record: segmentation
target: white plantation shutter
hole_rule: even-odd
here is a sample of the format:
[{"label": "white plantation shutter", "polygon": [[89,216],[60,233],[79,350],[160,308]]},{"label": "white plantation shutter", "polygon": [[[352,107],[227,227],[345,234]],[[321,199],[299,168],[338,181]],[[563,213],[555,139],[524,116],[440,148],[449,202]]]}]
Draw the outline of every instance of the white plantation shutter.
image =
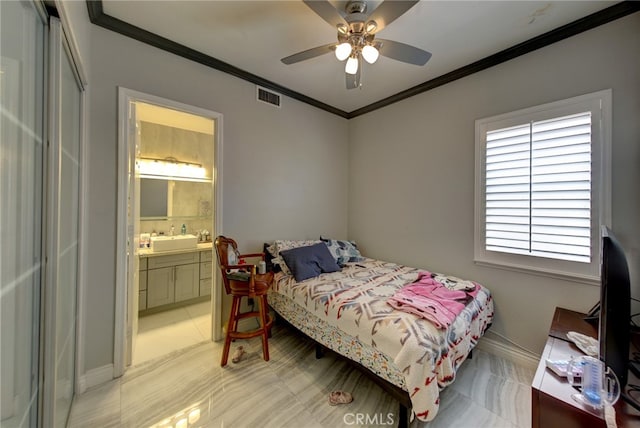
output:
[{"label": "white plantation shutter", "polygon": [[586,112],[559,118],[529,123],[518,126],[488,132],[486,138],[486,250],[530,255],[589,263],[591,254],[590,226],[591,220],[591,112]]},{"label": "white plantation shutter", "polygon": [[611,91],[607,90],[476,121],[476,214],[475,259],[477,263],[535,272],[593,283],[598,279],[600,253],[598,232],[601,224],[608,225],[610,217],[610,145]]},{"label": "white plantation shutter", "polygon": [[532,132],[531,250],[533,255],[589,263],[591,254],[591,112],[584,113],[533,123]]},{"label": "white plantation shutter", "polygon": [[531,128],[530,123],[518,126],[494,131],[487,133],[486,153],[486,249],[493,251],[500,251],[527,254],[530,250],[530,227],[531,205],[530,201],[531,183]]}]

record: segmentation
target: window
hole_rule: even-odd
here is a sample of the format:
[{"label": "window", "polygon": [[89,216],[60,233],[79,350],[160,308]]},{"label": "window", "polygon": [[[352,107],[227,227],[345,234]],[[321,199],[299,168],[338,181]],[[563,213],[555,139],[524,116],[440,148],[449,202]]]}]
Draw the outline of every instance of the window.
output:
[{"label": "window", "polygon": [[600,224],[609,224],[610,210],[610,169],[609,164],[611,91],[607,90],[476,121],[476,214],[475,259],[477,263],[533,272],[588,282],[598,282],[600,254],[599,237]]}]

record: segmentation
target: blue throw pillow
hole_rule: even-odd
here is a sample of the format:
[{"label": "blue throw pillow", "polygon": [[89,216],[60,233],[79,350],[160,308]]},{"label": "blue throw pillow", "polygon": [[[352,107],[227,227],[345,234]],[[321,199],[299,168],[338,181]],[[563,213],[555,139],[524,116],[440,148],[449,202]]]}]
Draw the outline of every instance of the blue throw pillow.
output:
[{"label": "blue throw pillow", "polygon": [[320,243],[309,246],[301,247],[280,251],[280,255],[298,282],[307,279],[315,277],[322,273],[335,272],[340,270],[340,268],[324,243]]}]

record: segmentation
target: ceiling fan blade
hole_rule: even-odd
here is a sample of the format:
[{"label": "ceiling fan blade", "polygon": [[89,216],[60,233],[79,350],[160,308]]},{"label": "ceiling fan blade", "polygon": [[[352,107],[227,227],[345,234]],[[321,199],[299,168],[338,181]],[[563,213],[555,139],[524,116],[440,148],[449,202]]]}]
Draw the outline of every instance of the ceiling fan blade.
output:
[{"label": "ceiling fan blade", "polygon": [[351,89],[355,89],[360,87],[361,79],[362,62],[360,58],[358,60],[358,68],[356,74],[353,74],[345,73],[346,81],[346,87],[348,90]]},{"label": "ceiling fan blade", "polygon": [[335,28],[336,28],[338,24],[344,24],[345,22],[344,18],[339,12],[329,1],[325,0],[303,0],[305,4],[324,20]]},{"label": "ceiling fan blade", "polygon": [[368,16],[367,21],[374,20],[377,25],[373,34],[381,30],[406,12],[418,2],[418,0],[408,1],[397,1],[385,0]]},{"label": "ceiling fan blade", "polygon": [[332,43],[326,45],[320,46],[303,51],[297,53],[281,59],[283,63],[288,65],[292,64],[313,58],[319,56],[326,54],[335,50],[336,44]]},{"label": "ceiling fan blade", "polygon": [[375,40],[382,43],[379,49],[380,54],[399,61],[416,65],[424,65],[430,59],[432,55],[431,53],[410,45],[390,40],[377,39]]}]

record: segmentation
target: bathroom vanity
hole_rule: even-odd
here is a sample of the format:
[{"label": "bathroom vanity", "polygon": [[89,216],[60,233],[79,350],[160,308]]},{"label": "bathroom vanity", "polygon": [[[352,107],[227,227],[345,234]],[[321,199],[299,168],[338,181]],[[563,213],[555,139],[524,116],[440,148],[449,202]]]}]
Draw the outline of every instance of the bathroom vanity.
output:
[{"label": "bathroom vanity", "polygon": [[156,312],[208,299],[211,293],[212,283],[212,243],[199,243],[196,248],[179,250],[156,252],[142,248],[139,252],[139,310],[142,314]]}]

